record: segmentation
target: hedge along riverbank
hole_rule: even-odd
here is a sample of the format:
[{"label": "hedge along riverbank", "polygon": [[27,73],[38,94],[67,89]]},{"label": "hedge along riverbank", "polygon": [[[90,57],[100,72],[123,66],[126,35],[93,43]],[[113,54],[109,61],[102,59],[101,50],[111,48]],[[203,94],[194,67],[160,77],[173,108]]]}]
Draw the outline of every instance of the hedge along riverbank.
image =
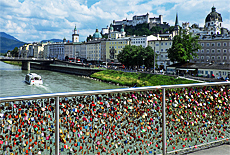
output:
[{"label": "hedge along riverbank", "polygon": [[20,61],[2,61],[5,63],[13,65],[22,66],[22,62]]},{"label": "hedge along riverbank", "polygon": [[150,86],[165,85],[184,84],[195,83],[199,83],[196,81],[189,80],[185,79],[177,78],[171,76],[154,74],[140,73],[134,73],[126,72],[111,70],[105,70],[93,74],[89,77],[95,78],[101,80],[105,82],[110,82],[125,86],[129,86],[133,87],[134,86],[138,87],[145,86]]}]

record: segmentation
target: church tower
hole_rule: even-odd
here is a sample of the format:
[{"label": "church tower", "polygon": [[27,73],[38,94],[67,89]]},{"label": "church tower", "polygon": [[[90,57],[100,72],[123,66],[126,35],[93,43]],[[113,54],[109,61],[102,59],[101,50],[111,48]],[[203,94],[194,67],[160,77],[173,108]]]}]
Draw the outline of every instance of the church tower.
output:
[{"label": "church tower", "polygon": [[176,15],[175,25],[174,30],[175,31],[175,35],[178,35],[179,33],[180,28],[178,20],[178,12]]},{"label": "church tower", "polygon": [[75,24],[74,33],[72,35],[72,41],[73,43],[78,42],[79,42],[79,34],[77,34],[77,31],[76,26]]}]

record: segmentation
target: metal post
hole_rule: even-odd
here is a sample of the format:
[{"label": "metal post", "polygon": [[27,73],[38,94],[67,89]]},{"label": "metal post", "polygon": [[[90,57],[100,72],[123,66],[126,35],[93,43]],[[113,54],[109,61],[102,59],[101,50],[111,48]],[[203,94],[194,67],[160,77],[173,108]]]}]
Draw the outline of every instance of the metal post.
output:
[{"label": "metal post", "polygon": [[60,96],[56,97],[55,106],[55,122],[56,120],[55,129],[55,154],[58,155],[59,155],[59,97]]},{"label": "metal post", "polygon": [[154,46],[154,64],[153,69],[153,73],[155,73],[155,44]]},{"label": "metal post", "polygon": [[162,143],[163,151],[163,155],[166,155],[166,126],[165,111],[165,88],[163,88],[163,96],[162,100],[163,98],[162,113],[162,137],[163,139],[162,141],[163,145]]}]

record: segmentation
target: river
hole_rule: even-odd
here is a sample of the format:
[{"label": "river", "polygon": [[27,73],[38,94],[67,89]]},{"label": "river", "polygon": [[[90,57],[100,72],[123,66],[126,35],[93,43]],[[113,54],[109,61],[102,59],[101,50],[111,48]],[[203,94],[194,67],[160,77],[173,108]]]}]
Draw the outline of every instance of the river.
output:
[{"label": "river", "polygon": [[[54,72],[46,70],[35,70],[31,69],[30,71],[23,70],[22,71],[20,66],[16,66],[4,63],[5,62],[0,61],[0,97],[17,96],[25,95],[40,94],[50,93],[65,92],[74,92],[79,91],[98,90],[107,89],[122,88],[119,86],[113,85],[93,80],[86,78],[84,78],[80,76],[62,73],[58,72]],[[43,85],[29,85],[24,82],[25,76],[27,74],[31,72],[32,73],[36,73],[42,76],[43,81]]]}]

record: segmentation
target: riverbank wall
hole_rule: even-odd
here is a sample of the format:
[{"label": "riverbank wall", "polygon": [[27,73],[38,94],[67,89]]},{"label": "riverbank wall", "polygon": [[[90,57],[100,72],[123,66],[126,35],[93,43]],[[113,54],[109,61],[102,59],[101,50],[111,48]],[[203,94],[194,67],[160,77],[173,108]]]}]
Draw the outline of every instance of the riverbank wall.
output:
[{"label": "riverbank wall", "polygon": [[62,65],[64,64],[45,64],[35,63],[31,63],[31,66],[30,67],[34,69],[47,70],[59,72],[65,73],[78,75],[83,76],[89,76],[94,73],[97,72],[104,70],[102,69],[96,69],[88,67],[80,67],[68,64]]}]

